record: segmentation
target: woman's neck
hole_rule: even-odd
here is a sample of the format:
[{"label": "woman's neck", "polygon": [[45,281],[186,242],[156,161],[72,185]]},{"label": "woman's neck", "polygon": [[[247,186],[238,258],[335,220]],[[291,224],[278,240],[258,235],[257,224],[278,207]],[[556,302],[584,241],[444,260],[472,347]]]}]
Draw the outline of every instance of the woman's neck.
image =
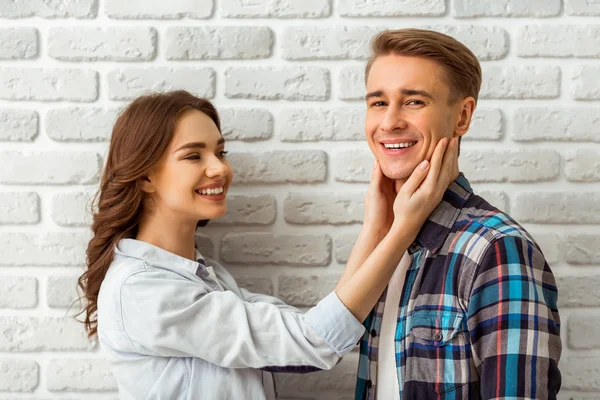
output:
[{"label": "woman's neck", "polygon": [[195,260],[195,232],[197,223],[189,222],[178,221],[172,218],[161,217],[160,215],[152,215],[142,219],[139,225],[136,239],[153,245],[180,256],[191,260]]}]

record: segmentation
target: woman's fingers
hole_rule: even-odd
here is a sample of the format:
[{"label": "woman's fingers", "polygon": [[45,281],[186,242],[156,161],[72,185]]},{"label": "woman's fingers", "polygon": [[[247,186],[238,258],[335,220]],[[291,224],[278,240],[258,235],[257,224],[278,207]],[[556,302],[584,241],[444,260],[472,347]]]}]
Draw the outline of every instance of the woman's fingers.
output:
[{"label": "woman's fingers", "polygon": [[425,179],[430,171],[430,163],[426,160],[418,165],[404,184],[401,189],[401,192],[409,196],[413,194]]},{"label": "woman's fingers", "polygon": [[442,170],[443,160],[444,155],[448,152],[450,142],[448,138],[442,138],[437,144],[434,150],[431,160],[431,170],[425,182],[424,181],[424,186],[427,186],[430,190],[434,188]]}]

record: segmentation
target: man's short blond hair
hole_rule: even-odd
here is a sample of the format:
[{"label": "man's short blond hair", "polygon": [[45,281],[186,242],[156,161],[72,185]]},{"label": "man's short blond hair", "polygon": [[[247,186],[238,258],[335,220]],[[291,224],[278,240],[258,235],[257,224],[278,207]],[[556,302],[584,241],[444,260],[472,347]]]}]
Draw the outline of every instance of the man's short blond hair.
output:
[{"label": "man's short blond hair", "polygon": [[396,55],[420,57],[434,61],[442,67],[446,74],[447,83],[450,88],[450,104],[470,96],[477,102],[482,79],[481,67],[477,58],[466,46],[450,36],[434,31],[418,29],[401,29],[399,30],[386,30],[376,35],[371,42],[372,54],[365,69],[365,83],[367,80],[372,64],[378,57],[392,54]]}]

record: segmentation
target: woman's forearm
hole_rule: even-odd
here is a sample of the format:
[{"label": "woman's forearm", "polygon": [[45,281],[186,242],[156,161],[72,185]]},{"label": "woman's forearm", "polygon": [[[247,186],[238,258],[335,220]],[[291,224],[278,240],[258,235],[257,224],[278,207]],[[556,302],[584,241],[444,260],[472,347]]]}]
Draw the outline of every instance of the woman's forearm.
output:
[{"label": "woman's forearm", "polygon": [[344,285],[364,263],[369,256],[381,241],[385,235],[385,233],[375,231],[364,226],[354,244],[350,255],[343,273],[335,289],[336,290]]},{"label": "woman's forearm", "polygon": [[343,284],[339,284],[335,291],[341,301],[358,320],[362,322],[367,316],[380,297],[383,292],[406,250],[414,239],[403,233],[399,226],[393,226],[389,233],[377,246],[360,267]]}]

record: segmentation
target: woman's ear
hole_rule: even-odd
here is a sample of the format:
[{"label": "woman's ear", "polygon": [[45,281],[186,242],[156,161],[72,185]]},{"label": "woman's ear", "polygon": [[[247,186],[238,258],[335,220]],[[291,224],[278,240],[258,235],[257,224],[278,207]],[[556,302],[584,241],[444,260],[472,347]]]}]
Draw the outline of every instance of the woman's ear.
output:
[{"label": "woman's ear", "polygon": [[143,177],[141,181],[141,185],[142,191],[146,192],[147,193],[152,193],[156,191],[156,190],[149,177]]}]

